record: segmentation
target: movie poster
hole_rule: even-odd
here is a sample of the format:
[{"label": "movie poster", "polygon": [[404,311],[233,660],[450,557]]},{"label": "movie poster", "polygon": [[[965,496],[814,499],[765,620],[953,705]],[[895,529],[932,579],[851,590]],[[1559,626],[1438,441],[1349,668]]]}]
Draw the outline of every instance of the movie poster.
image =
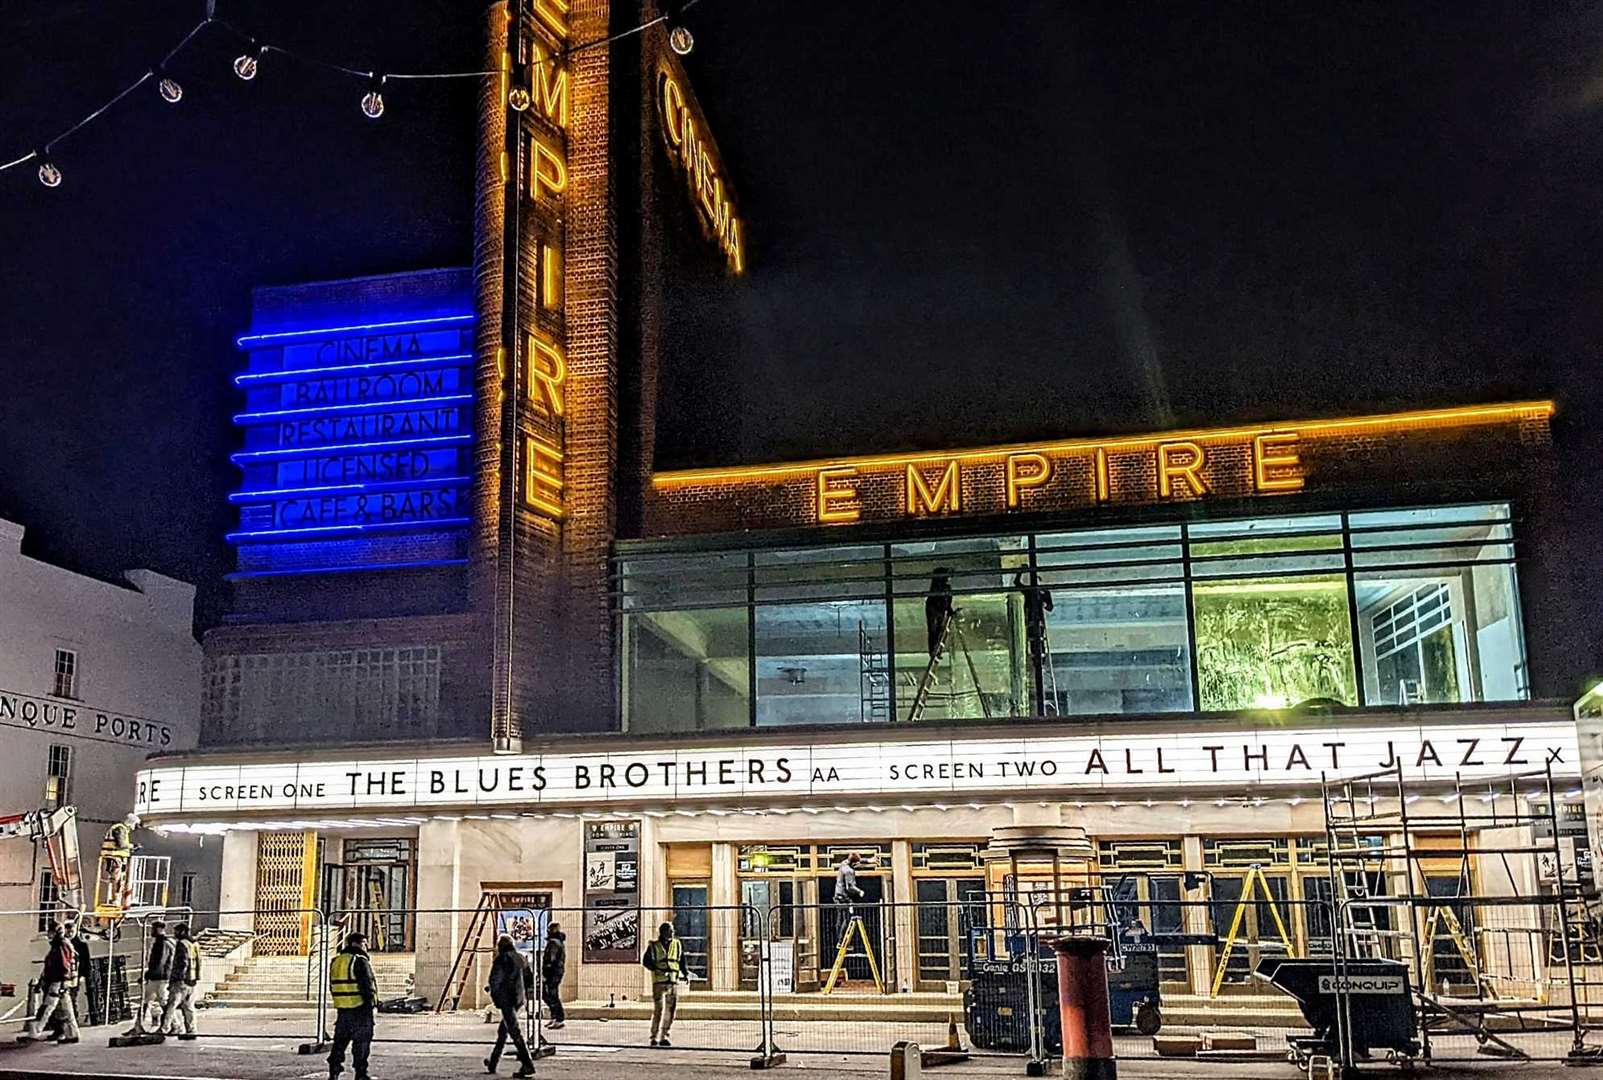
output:
[{"label": "movie poster", "polygon": [[639,875],[640,823],[635,821],[586,822],[584,837],[584,926],[583,959],[587,962],[616,963],[637,963],[641,949]]},{"label": "movie poster", "polygon": [[550,921],[551,894],[547,892],[501,894],[498,900],[499,905],[496,915],[496,933],[510,936],[518,950],[528,958],[543,950]]}]

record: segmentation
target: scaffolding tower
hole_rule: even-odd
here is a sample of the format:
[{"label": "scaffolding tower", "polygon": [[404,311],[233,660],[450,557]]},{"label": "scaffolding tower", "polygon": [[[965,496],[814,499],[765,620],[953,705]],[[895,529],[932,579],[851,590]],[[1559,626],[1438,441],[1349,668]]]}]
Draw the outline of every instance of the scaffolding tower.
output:
[{"label": "scaffolding tower", "polygon": [[[1432,1036],[1470,1035],[1483,1054],[1526,1059],[1511,1033],[1571,1031],[1570,1058],[1588,1057],[1582,1011],[1591,982],[1585,975],[1586,904],[1573,852],[1567,854],[1559,832],[1558,803],[1551,767],[1488,781],[1467,781],[1456,773],[1451,789],[1436,795],[1408,790],[1401,761],[1387,770],[1344,778],[1321,777],[1332,902],[1333,946],[1338,972],[1346,961],[1391,960],[1405,964],[1421,1037],[1421,1057],[1430,1061]],[[1538,878],[1552,875],[1552,895],[1539,895]],[[1349,997],[1342,1022],[1350,1031],[1352,1003]]]}]

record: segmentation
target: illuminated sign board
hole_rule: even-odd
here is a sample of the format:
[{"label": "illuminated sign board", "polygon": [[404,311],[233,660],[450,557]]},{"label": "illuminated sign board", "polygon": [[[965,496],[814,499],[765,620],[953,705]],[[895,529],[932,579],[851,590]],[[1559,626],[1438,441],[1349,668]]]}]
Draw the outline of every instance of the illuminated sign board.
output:
[{"label": "illuminated sign board", "polygon": [[342,319],[320,307],[308,324],[243,335],[237,344],[249,354],[248,368],[233,379],[245,394],[246,408],[232,418],[244,431],[244,448],[231,457],[245,475],[242,488],[228,497],[239,509],[239,527],[226,538],[238,548],[238,578],[452,564],[464,562],[473,433],[472,314],[453,312],[380,320]]},{"label": "illuminated sign board", "polygon": [[527,76],[508,91],[508,124],[518,124],[523,177],[518,180],[525,227],[521,234],[522,256],[534,266],[532,303],[518,304],[521,408],[519,412],[520,489],[523,507],[537,516],[556,522],[564,517],[565,410],[567,387],[565,253],[569,185],[568,133],[572,117],[572,79],[567,48],[571,30],[567,0],[534,0],[528,17],[519,20],[518,50],[519,68]]},{"label": "illuminated sign board", "polygon": [[1334,419],[960,450],[656,473],[652,485],[660,498],[698,493],[748,491],[754,503],[772,507],[802,506],[807,522],[831,525],[877,520],[1002,513],[1092,506],[1120,502],[1188,501],[1219,495],[1238,497],[1297,493],[1318,476],[1310,471],[1310,457],[1350,454],[1351,441],[1473,425],[1516,423],[1532,419],[1546,421],[1553,409],[1546,401]]},{"label": "illuminated sign board", "polygon": [[704,125],[698,127],[695,110],[665,56],[660,59],[656,77],[656,93],[660,129],[669,158],[680,170],[686,182],[691,199],[705,232],[721,249],[732,272],[738,274],[744,270],[743,226],[732,199],[732,190],[722,175],[716,149]]},{"label": "illuminated sign board", "polygon": [[1090,734],[831,743],[825,741],[586,753],[557,753],[448,758],[372,758],[275,764],[197,765],[144,770],[138,774],[135,810],[142,815],[188,816],[255,811],[418,808],[433,806],[579,806],[652,800],[747,800],[761,796],[801,800],[862,796],[951,795],[992,792],[1072,797],[1204,787],[1243,793],[1317,785],[1322,776],[1372,772],[1401,764],[1409,782],[1432,783],[1499,778],[1553,766],[1555,776],[1578,776],[1575,728],[1568,718],[1551,722],[1459,724],[1455,723],[1202,727],[1160,733]]}]

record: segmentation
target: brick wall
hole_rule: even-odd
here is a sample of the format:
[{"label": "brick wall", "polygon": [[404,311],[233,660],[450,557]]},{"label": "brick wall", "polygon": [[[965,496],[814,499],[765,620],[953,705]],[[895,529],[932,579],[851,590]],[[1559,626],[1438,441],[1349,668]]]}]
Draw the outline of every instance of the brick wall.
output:
[{"label": "brick wall", "polygon": [[[478,469],[475,493],[473,595],[488,684],[485,700],[494,735],[514,741],[527,731],[603,729],[613,724],[611,631],[607,592],[608,558],[616,527],[618,416],[618,270],[611,160],[613,145],[609,92],[610,51],[590,48],[566,58],[571,108],[566,130],[552,128],[528,110],[521,121],[528,133],[563,142],[568,183],[560,199],[530,199],[527,154],[518,169],[517,340],[532,330],[564,349],[567,363],[560,417],[526,397],[530,358],[522,347],[506,348],[502,318],[505,191],[501,174],[506,119],[501,85],[488,81],[481,92],[474,264],[478,334]],[[562,518],[556,520],[530,506],[521,485],[526,435],[537,435],[563,452]],[[606,0],[575,0],[568,14],[568,43],[596,40],[608,34],[609,6]],[[541,303],[539,243],[544,240],[561,246],[563,297],[560,308]],[[500,68],[506,44],[506,6],[497,4],[487,11],[486,67]],[[542,33],[525,7],[526,38]]]}]

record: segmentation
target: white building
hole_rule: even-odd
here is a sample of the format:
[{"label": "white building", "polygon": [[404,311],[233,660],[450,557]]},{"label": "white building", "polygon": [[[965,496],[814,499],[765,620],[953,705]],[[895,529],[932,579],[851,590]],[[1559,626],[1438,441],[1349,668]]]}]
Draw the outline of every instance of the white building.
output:
[{"label": "white building", "polygon": [[[98,847],[107,827],[132,809],[135,775],[149,753],[193,747],[197,739],[200,648],[192,633],[194,586],[145,570],[128,571],[121,581],[100,580],[22,554],[23,526],[0,519],[0,814],[64,805],[76,806],[87,900],[92,899]],[[57,902],[56,887],[44,855],[25,839],[0,840],[0,980],[23,986],[35,972],[49,916],[30,914]],[[163,838],[145,829],[135,834],[144,854],[172,856],[168,905],[215,909],[221,852],[216,842],[203,847],[190,838]]]}]

